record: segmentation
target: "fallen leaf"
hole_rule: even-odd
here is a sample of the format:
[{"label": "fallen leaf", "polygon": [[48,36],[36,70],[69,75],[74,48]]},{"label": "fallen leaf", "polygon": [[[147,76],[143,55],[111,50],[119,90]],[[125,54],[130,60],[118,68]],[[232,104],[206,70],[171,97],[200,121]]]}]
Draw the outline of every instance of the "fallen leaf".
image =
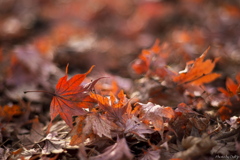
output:
[{"label": "fallen leaf", "polygon": [[199,114],[197,112],[193,111],[191,106],[189,106],[184,103],[180,103],[179,105],[178,103],[177,109],[176,107],[175,112],[188,113]]},{"label": "fallen leaf", "polygon": [[217,89],[228,97],[232,97],[236,95],[238,98],[239,101],[240,99],[240,73],[238,73],[235,78],[236,78],[237,82],[236,84],[231,78],[227,78],[226,82],[226,86],[227,90],[221,87],[220,87]]},{"label": "fallen leaf", "polygon": [[158,105],[156,105],[150,102],[146,103],[148,104],[143,104],[139,103],[142,107],[142,111],[143,115],[142,119],[145,119],[151,121],[156,131],[157,129],[161,135],[163,139],[164,123],[163,117],[170,120],[171,119],[176,115],[171,107],[165,107]]},{"label": "fallen leaf", "polygon": [[223,121],[229,119],[230,119],[232,111],[232,110],[225,106],[223,106],[219,109],[218,109],[217,113]]},{"label": "fallen leaf", "polygon": [[116,97],[112,94],[110,94],[110,97],[104,97],[100,95],[92,93],[90,94],[91,98],[95,99],[98,103],[99,104],[99,108],[103,110],[102,111],[106,112],[106,115],[109,120],[114,122],[118,125],[122,127],[125,125],[125,122],[128,116],[128,114],[130,111],[131,107],[128,102],[123,91],[121,90]]},{"label": "fallen leaf", "polygon": [[89,128],[91,128],[93,133],[98,135],[99,137],[103,137],[103,135],[109,138],[113,138],[111,136],[111,131],[114,127],[114,124],[110,121],[104,116],[102,116],[98,114],[92,114],[88,115],[85,121],[86,121],[87,125],[91,125],[91,127]]},{"label": "fallen leaf", "polygon": [[37,117],[33,119],[28,122],[32,123],[32,126],[29,134],[23,135],[17,135],[17,136],[26,149],[31,149],[34,145],[38,143],[44,138],[44,134],[43,127],[44,127],[42,123],[40,123],[38,117]]},{"label": "fallen leaf", "polygon": [[112,159],[117,160],[131,160],[133,157],[133,155],[132,155],[128,146],[125,138],[118,140],[115,144],[107,148],[106,148],[105,152],[97,156],[89,158],[91,159],[89,160],[114,160]]},{"label": "fallen leaf", "polygon": [[179,152],[178,152],[175,154],[174,154],[173,158],[188,159],[189,159],[203,155],[209,153],[211,150],[216,144],[217,143],[213,140],[209,138],[209,136],[203,134],[203,136],[201,137],[197,137],[189,136],[185,139],[182,140],[182,146],[187,150]]},{"label": "fallen leaf", "polygon": [[111,131],[115,129],[117,129],[117,127],[113,122],[108,120],[105,116],[98,113],[93,113],[90,113],[86,116],[79,116],[77,119],[77,123],[73,130],[71,134],[72,134],[71,145],[74,145],[79,144],[85,142],[85,140],[93,135],[94,136],[98,135],[99,137],[103,137],[103,136],[107,137],[111,139],[112,138]]},{"label": "fallen leaf", "polygon": [[155,54],[158,54],[159,50],[160,52],[159,42],[161,41],[157,40],[156,40],[153,46],[148,50],[143,50],[141,54],[139,55],[138,59],[137,59],[132,63],[132,67],[134,71],[138,74],[144,74],[149,70],[152,59]]},{"label": "fallen leaf", "polygon": [[145,151],[144,155],[139,159],[141,160],[159,160],[161,158],[160,155],[160,150],[159,149],[157,150],[151,150]]},{"label": "fallen leaf", "polygon": [[154,118],[155,116],[160,117],[158,116],[164,117],[170,119],[172,119],[173,118],[175,114],[172,108],[170,107],[165,107],[158,105],[156,105],[150,102],[149,102],[146,104],[139,103],[141,106],[142,104],[142,110],[145,114],[146,117],[149,117]]},{"label": "fallen leaf", "polygon": [[53,153],[57,154],[60,153],[64,152],[65,149],[77,149],[78,147],[79,146],[74,146],[70,145],[70,137],[64,138],[59,135],[57,131],[53,131],[55,132],[48,133],[46,137],[41,140],[41,142],[44,142],[44,146],[41,150],[42,154],[47,155]]},{"label": "fallen leaf", "polygon": [[179,72],[179,75],[176,76],[172,79],[176,82],[180,84],[184,84],[189,83],[195,85],[202,85],[202,84],[211,82],[222,75],[218,74],[219,73],[211,73],[214,68],[216,63],[218,60],[218,58],[216,58],[213,62],[210,60],[209,59],[205,61],[204,60],[209,49],[209,47],[201,56],[194,61],[191,61],[187,62],[187,64],[185,70]]},{"label": "fallen leaf", "polygon": [[[214,154],[229,155],[231,153],[236,152],[236,146],[237,144],[236,139],[238,139],[239,135],[240,128],[238,127],[237,129],[231,128],[230,132],[229,130],[228,132],[228,128],[223,128],[221,131],[216,134],[212,136],[212,139],[216,141],[217,143],[217,145],[213,147],[213,149],[211,151],[212,154]],[[225,130],[227,129],[227,131]]]},{"label": "fallen leaf", "polygon": [[236,151],[235,144],[235,142],[223,142],[225,143],[218,141],[216,145],[216,146],[213,147],[211,151],[211,154],[216,155],[228,155],[233,152]]},{"label": "fallen leaf", "polygon": [[127,120],[126,125],[126,127],[124,133],[131,133],[140,137],[146,140],[144,133],[145,134],[150,134],[154,132],[154,130],[153,130],[145,124],[140,121],[137,117],[133,116],[132,118]]},{"label": "fallen leaf", "polygon": [[[83,74],[78,74],[72,77],[71,79],[67,80],[68,76],[66,75],[59,80],[56,86],[56,90],[53,97],[50,108],[51,122],[59,113],[62,118],[67,124],[68,126],[73,127],[72,122],[72,116],[82,115],[86,114],[86,111],[82,109],[84,108],[88,108],[93,102],[93,101],[89,96],[89,92],[91,91],[98,79],[93,81],[90,83],[84,86],[80,85],[88,74],[90,73],[93,67],[93,65],[89,70],[89,71]],[[67,72],[67,67],[66,69],[66,74]]]},{"label": "fallen leaf", "polygon": [[229,119],[231,120],[226,120],[226,121],[231,127],[232,128],[237,129],[239,127],[240,121],[240,117],[234,116]]},{"label": "fallen leaf", "polygon": [[86,138],[90,137],[91,133],[92,134],[91,130],[90,125],[87,126],[88,122],[87,124],[85,120],[86,118],[86,116],[78,116],[76,119],[76,124],[77,124],[73,129],[71,133],[72,136],[71,139],[70,145],[76,145],[82,143],[86,140]]},{"label": "fallen leaf", "polygon": [[12,119],[13,116],[15,116],[23,114],[21,106],[12,104],[7,105],[1,106],[0,107],[0,120],[3,119],[8,120],[8,121]]},{"label": "fallen leaf", "polygon": [[142,50],[141,54],[139,55],[137,59],[132,62],[131,66],[133,70],[136,74],[145,74],[148,76],[156,76],[161,79],[169,80],[173,79],[172,78],[176,73],[171,70],[169,66],[167,66],[166,61],[166,60],[169,55],[167,49],[166,51],[166,46],[168,45],[159,45],[160,41],[158,40],[156,40],[152,47],[149,49]]}]

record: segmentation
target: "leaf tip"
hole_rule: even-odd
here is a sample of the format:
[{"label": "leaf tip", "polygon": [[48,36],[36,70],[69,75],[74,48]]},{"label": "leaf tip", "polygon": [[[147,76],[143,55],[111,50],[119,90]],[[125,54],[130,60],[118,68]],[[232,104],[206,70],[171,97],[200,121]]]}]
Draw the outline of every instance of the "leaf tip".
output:
[{"label": "leaf tip", "polygon": [[69,63],[67,63],[65,72],[67,76],[68,72]]},{"label": "leaf tip", "polygon": [[86,74],[89,74],[95,66],[96,65],[92,65],[90,69],[88,70]]},{"label": "leaf tip", "polygon": [[203,58],[205,58],[206,54],[207,54],[211,47],[209,45],[208,47],[200,57]]}]

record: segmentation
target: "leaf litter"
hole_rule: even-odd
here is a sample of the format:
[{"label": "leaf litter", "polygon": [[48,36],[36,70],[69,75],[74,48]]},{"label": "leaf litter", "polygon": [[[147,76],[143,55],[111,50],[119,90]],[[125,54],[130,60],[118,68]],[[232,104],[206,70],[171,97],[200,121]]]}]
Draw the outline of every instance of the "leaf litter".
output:
[{"label": "leaf litter", "polygon": [[[0,143],[0,156],[4,159],[132,159],[154,160],[161,159],[212,159],[220,157],[239,157],[239,97],[240,89],[238,45],[235,43],[238,35],[239,7],[231,2],[216,2],[194,1],[185,3],[181,0],[176,4],[163,1],[159,2],[143,2],[139,3],[125,0],[117,2],[104,1],[98,2],[92,1],[86,2],[77,1],[61,2],[41,2],[37,1],[26,3],[6,1],[0,8],[4,14],[0,15],[0,80]],[[46,94],[29,93],[24,96],[23,91],[44,91]],[[31,10],[28,5],[32,6],[37,10]],[[66,71],[65,76],[63,70],[67,63]],[[179,22],[184,26],[179,28]],[[153,44],[149,49],[142,49],[148,47]],[[93,2],[96,6],[91,8]],[[66,13],[63,17],[62,10]],[[216,30],[211,30],[213,25]],[[154,42],[159,37],[163,38]],[[142,48],[141,54],[137,55]]]}]

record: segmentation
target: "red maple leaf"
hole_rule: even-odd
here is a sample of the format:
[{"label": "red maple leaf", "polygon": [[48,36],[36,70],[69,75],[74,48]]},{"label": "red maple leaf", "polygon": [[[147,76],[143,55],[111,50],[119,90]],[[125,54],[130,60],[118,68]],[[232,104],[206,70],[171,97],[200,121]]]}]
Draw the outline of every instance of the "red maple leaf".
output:
[{"label": "red maple leaf", "polygon": [[[100,78],[93,81],[85,85],[85,86],[81,85],[81,84],[86,77],[91,71],[94,66],[93,66],[86,72],[87,73],[74,75],[73,77],[68,80],[68,74],[67,76],[68,69],[68,65],[66,68],[66,74],[64,77],[60,78],[56,86],[56,88],[55,93],[51,93],[44,91],[25,91],[25,93],[30,92],[44,92],[53,95],[52,101],[50,107],[50,111],[51,121],[52,122],[57,115],[60,114],[61,118],[65,121],[68,126],[73,127],[72,122],[73,124],[72,116],[82,115],[86,114],[86,111],[82,108],[87,108],[91,107],[94,103],[95,100],[90,97],[89,93]],[[50,129],[51,125],[51,123],[50,124],[48,129]]]},{"label": "red maple leaf", "polygon": [[71,79],[67,80],[68,76],[66,75],[59,80],[56,86],[55,94],[54,94],[50,107],[51,122],[59,113],[61,117],[71,128],[72,126],[72,116],[81,115],[85,114],[87,112],[82,108],[88,108],[90,104],[94,101],[90,98],[89,93],[99,79],[95,80],[88,84],[84,86],[80,85],[86,77],[91,71],[94,66],[92,66],[86,73],[82,74],[78,74],[72,77]]}]

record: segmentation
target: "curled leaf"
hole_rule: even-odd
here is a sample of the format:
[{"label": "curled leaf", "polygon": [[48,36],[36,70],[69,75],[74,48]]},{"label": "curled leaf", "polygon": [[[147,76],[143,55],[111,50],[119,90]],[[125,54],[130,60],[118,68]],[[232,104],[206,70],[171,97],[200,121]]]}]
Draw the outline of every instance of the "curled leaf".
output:
[{"label": "curled leaf", "polygon": [[203,135],[203,138],[190,136],[185,139],[182,140],[182,146],[187,150],[176,153],[173,157],[176,158],[185,159],[189,159],[203,155],[210,152],[212,148],[216,145],[216,142],[213,140],[208,137],[210,136]]},{"label": "curled leaf", "polygon": [[208,59],[205,62],[204,59],[209,49],[209,47],[201,56],[194,61],[187,62],[187,64],[185,70],[179,72],[179,75],[175,76],[173,80],[178,83],[182,84],[186,83],[190,83],[194,85],[202,85],[202,84],[211,82],[222,75],[218,74],[219,73],[211,73],[214,68],[216,63],[218,60],[218,58],[214,59],[214,61],[212,61]]}]

